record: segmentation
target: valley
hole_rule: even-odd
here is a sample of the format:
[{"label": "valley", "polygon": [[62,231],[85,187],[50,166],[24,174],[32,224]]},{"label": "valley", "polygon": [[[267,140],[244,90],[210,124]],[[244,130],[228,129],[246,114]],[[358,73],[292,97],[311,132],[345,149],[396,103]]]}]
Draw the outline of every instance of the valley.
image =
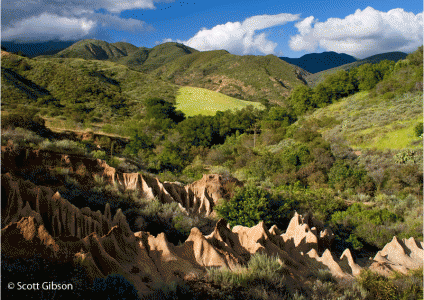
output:
[{"label": "valley", "polygon": [[[412,53],[387,53],[343,64],[313,74],[276,56],[233,55],[224,50],[199,51],[179,43],[164,43],[150,48],[91,39],[80,41],[57,53],[29,58],[3,50],[1,55],[2,113],[2,278],[4,282],[43,280],[74,284],[74,291],[39,291],[43,299],[112,297],[132,299],[422,299],[423,245],[423,199],[422,46]],[[12,297],[32,296],[35,291],[10,291],[2,284],[2,294]]]}]

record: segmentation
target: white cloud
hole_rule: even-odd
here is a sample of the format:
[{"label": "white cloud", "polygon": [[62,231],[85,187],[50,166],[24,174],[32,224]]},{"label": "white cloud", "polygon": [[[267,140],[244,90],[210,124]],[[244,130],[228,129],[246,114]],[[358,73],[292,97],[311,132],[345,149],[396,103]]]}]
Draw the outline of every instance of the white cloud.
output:
[{"label": "white cloud", "polygon": [[39,16],[30,18],[16,23],[15,26],[7,28],[6,30],[2,31],[2,39],[9,40],[7,39],[14,38],[19,41],[32,41],[36,37],[42,37],[42,40],[50,40],[54,39],[69,40],[78,39],[84,37],[92,31],[96,25],[96,22],[82,18],[70,18],[53,15],[46,13],[44,13]]},{"label": "white cloud", "polygon": [[383,12],[376,10],[371,7],[368,7],[362,11],[359,9],[353,14],[347,16],[343,19],[335,18],[330,18],[323,22],[319,22],[311,16],[294,25],[299,29],[299,34],[291,37],[289,44],[291,49],[298,51],[302,50],[313,51],[319,46],[325,50],[346,53],[360,58],[364,58],[375,54],[392,51],[400,51],[409,52],[414,50],[423,43],[423,13],[415,14],[407,12],[400,8],[391,10],[387,12]]},{"label": "white cloud", "polygon": [[257,33],[256,31],[288,23],[299,19],[299,15],[295,15],[282,13],[277,15],[263,15],[255,16],[245,19],[242,23],[238,22],[230,22],[218,25],[210,29],[203,28],[193,37],[186,41],[178,41],[198,50],[204,51],[224,49],[234,54],[248,54],[258,52],[266,54],[273,54],[278,43],[268,40],[265,33]]},{"label": "white cloud", "polygon": [[[50,40],[52,37],[64,40],[84,38],[94,30],[103,31],[108,28],[112,28],[119,30],[138,32],[146,31],[152,29],[145,22],[134,19],[127,19],[121,18],[116,14],[122,11],[134,9],[155,9],[154,3],[161,0],[122,0],[118,1],[110,0],[31,0],[2,0],[2,40]],[[95,13],[99,9],[104,9],[107,13]]]}]

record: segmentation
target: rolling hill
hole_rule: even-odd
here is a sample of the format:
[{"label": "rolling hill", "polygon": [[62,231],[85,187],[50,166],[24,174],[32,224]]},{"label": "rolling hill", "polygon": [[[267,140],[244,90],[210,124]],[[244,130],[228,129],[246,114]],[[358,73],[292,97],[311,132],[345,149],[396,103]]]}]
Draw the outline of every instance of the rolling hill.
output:
[{"label": "rolling hill", "polygon": [[217,92],[201,88],[189,87],[183,87],[178,90],[176,101],[176,108],[182,111],[186,116],[203,115],[215,115],[216,111],[234,110],[241,109],[249,105],[252,105],[257,108],[261,109],[262,105],[257,102],[252,102],[236,99]]},{"label": "rolling hill", "polygon": [[289,64],[279,59],[275,55],[259,56],[254,56],[250,55],[242,56],[233,55],[224,50],[198,52],[183,56],[170,63],[166,64],[151,72],[152,75],[182,86],[191,86],[204,88],[224,94],[242,100],[258,101],[262,99],[267,99],[271,102],[282,104],[292,89],[296,86],[304,83],[303,76],[309,75],[309,73],[295,66]]},{"label": "rolling hill", "polygon": [[341,53],[331,52],[315,53],[307,54],[299,58],[279,57],[281,59],[291,64],[298,66],[303,69],[311,73],[316,73],[350,63],[357,61],[357,59],[352,56]]},{"label": "rolling hill", "polygon": [[312,74],[308,75],[306,78],[308,85],[312,87],[316,85],[323,80],[326,75],[334,73],[340,70],[344,70],[348,71],[348,70],[359,66],[368,63],[373,64],[378,63],[383,60],[389,60],[397,62],[399,60],[406,58],[407,54],[402,52],[387,52],[389,53],[384,53],[371,56],[364,59],[359,60],[332,68],[327,70]]},{"label": "rolling hill", "polygon": [[198,51],[182,44],[170,42],[168,43],[161,44],[150,49],[149,48],[141,47],[134,52],[125,57],[121,58],[117,62],[125,65],[135,70],[144,72],[148,72],[158,68],[163,65],[173,61],[178,58],[189,54],[198,52]]},{"label": "rolling hill", "polygon": [[[25,106],[36,108],[44,115],[55,116],[67,115],[79,120],[112,120],[117,117],[131,116],[142,112],[142,103],[144,99],[159,96],[167,101],[174,102],[175,97],[178,87],[171,83],[156,79],[146,74],[131,70],[126,66],[109,61],[95,60],[87,60],[76,58],[63,58],[41,57],[30,59],[2,52],[2,109],[8,108],[21,109]],[[48,101],[41,101],[43,96],[48,96]]]},{"label": "rolling hill", "polygon": [[104,41],[92,39],[88,39],[86,40],[82,40],[77,42],[71,46],[52,56],[58,58],[77,58],[103,60],[110,60],[117,59],[121,57],[127,56],[138,49],[137,47],[131,44],[122,42],[111,44]]},{"label": "rolling hill", "polygon": [[200,52],[194,49],[178,43],[165,43],[154,47],[150,49],[143,47],[138,48],[128,43],[120,43],[110,44],[106,42],[97,40],[82,40],[53,56],[55,58],[80,58],[88,60],[108,60],[128,67],[133,70],[147,73],[156,78],[181,86],[190,86],[209,89],[241,100],[256,101],[266,99],[272,102],[282,104],[295,86],[306,83],[304,78],[309,72],[285,62],[272,55],[264,56],[255,56],[251,55],[241,56],[233,55],[224,50]]}]

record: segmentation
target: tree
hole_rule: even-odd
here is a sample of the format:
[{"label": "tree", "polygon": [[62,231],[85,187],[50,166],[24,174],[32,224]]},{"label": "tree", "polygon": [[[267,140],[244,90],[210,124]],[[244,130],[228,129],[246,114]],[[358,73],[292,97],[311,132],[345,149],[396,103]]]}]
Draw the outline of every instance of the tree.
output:
[{"label": "tree", "polygon": [[132,133],[130,138],[130,142],[126,145],[125,151],[133,155],[137,155],[140,150],[149,149],[155,148],[154,147],[154,145],[152,141],[151,137],[145,134],[139,129],[132,131]]},{"label": "tree", "polygon": [[149,119],[155,118],[156,119],[165,119],[170,118],[173,122],[178,123],[184,120],[185,118],[184,114],[180,111],[177,111],[174,105],[162,99],[158,98],[150,98],[145,101],[146,108],[146,112],[145,116]]},{"label": "tree", "polygon": [[319,83],[313,90],[312,101],[313,106],[320,107],[324,107],[332,103],[331,99],[330,94],[327,87],[324,83]]},{"label": "tree", "polygon": [[302,85],[300,85],[295,88],[289,98],[289,100],[290,104],[293,109],[294,113],[298,116],[302,115],[313,107],[312,102],[312,93],[313,95],[312,89],[306,86]]},{"label": "tree", "polygon": [[281,126],[287,127],[288,126],[292,123],[294,119],[287,109],[279,106],[274,106],[270,108],[270,109],[267,116],[266,116],[265,120],[270,121],[277,121],[281,122]]},{"label": "tree", "polygon": [[373,88],[378,82],[379,80],[373,66],[371,64],[367,63],[362,65],[357,68],[357,71],[358,87],[360,91],[369,90]]},{"label": "tree", "polygon": [[325,79],[324,84],[328,92],[327,94],[331,99],[332,101],[337,100],[343,97],[345,97],[353,93],[355,89],[354,85],[352,83],[348,73],[344,70],[340,70],[333,74],[330,75]]},{"label": "tree", "polygon": [[295,205],[295,201],[285,201],[279,196],[274,196],[265,190],[252,185],[248,185],[241,188],[236,188],[234,195],[231,199],[227,201],[223,200],[214,208],[218,215],[226,220],[232,226],[240,225],[250,227],[254,226],[263,220],[268,227],[275,224],[280,226],[288,222],[291,212]]}]

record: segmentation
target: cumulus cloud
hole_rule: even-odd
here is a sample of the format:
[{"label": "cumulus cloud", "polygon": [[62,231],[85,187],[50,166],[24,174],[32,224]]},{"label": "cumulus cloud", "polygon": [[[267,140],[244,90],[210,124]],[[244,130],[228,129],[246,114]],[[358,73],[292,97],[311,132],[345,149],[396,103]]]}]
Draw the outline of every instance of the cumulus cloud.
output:
[{"label": "cumulus cloud", "polygon": [[204,28],[187,41],[178,41],[198,50],[204,51],[224,49],[234,54],[246,54],[258,52],[266,54],[272,54],[277,46],[275,42],[268,40],[266,33],[257,33],[257,31],[280,25],[283,25],[289,22],[295,21],[299,19],[299,15],[282,13],[277,15],[264,15],[254,16],[246,19],[242,22],[229,22],[225,24],[221,24],[209,29]]},{"label": "cumulus cloud", "polygon": [[400,51],[409,52],[414,50],[423,43],[423,12],[416,15],[399,8],[384,12],[376,10],[371,7],[368,7],[362,11],[360,9],[356,10],[354,14],[349,15],[343,19],[335,18],[329,18],[324,22],[320,22],[311,16],[294,25],[300,33],[291,37],[289,44],[291,49],[298,51],[303,50],[312,51],[316,50],[318,46],[326,50],[331,51],[346,53],[359,58],[363,58],[380,53],[394,51]]},{"label": "cumulus cloud", "polygon": [[2,39],[9,40],[7,39],[14,38],[19,41],[27,41],[32,39],[37,36],[42,36],[44,40],[51,40],[55,39],[70,40],[78,39],[90,33],[91,30],[95,27],[96,23],[85,18],[70,18],[53,15],[46,13],[44,13],[39,16],[26,19],[19,22],[12,27],[8,28],[2,32]]},{"label": "cumulus cloud", "polygon": [[[64,40],[77,39],[85,37],[94,31],[112,27],[117,30],[132,31],[144,31],[152,29],[145,22],[134,19],[127,19],[121,18],[117,15],[122,11],[134,9],[155,9],[154,3],[160,1],[156,0],[122,0],[118,1],[110,0],[30,0],[2,0],[2,39],[23,41],[28,40],[48,40],[52,37]],[[99,13],[95,11],[103,8],[107,13]]]}]

